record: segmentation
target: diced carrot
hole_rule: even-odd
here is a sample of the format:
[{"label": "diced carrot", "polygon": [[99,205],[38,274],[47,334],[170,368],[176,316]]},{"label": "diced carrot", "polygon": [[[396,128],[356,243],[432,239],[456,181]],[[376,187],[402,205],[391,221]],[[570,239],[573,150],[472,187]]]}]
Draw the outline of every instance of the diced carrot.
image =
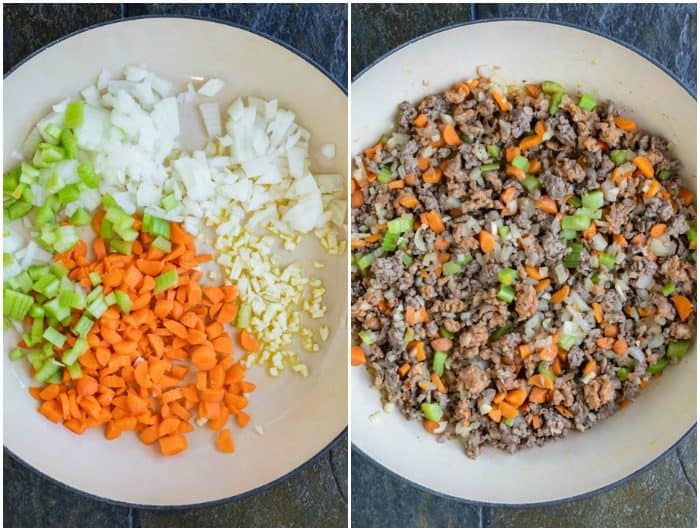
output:
[{"label": "diced carrot", "polygon": [[679,317],[682,321],[686,321],[693,311],[693,304],[686,296],[682,295],[673,295],[671,299],[675,307]]},{"label": "diced carrot", "polygon": [[486,253],[493,251],[495,247],[495,240],[491,232],[485,230],[481,230],[478,236],[479,240],[480,247],[483,252]]},{"label": "diced carrot", "polygon": [[449,145],[454,147],[458,146],[462,144],[462,140],[457,133],[453,125],[448,123],[444,128],[442,133],[444,141]]},{"label": "diced carrot", "polygon": [[238,339],[241,346],[246,352],[257,352],[261,349],[256,339],[246,330],[241,330],[239,333]]},{"label": "diced carrot", "polygon": [[159,439],[160,448],[162,455],[167,456],[174,455],[188,448],[187,438],[180,434],[176,434],[165,437]]},{"label": "diced carrot", "polygon": [[627,132],[633,132],[637,129],[637,125],[635,121],[626,118],[620,117],[614,117],[614,122],[617,127]]},{"label": "diced carrot", "polygon": [[536,208],[537,208],[547,213],[552,214],[557,214],[558,211],[556,202],[552,198],[548,196],[542,196],[536,200],[535,204]]}]

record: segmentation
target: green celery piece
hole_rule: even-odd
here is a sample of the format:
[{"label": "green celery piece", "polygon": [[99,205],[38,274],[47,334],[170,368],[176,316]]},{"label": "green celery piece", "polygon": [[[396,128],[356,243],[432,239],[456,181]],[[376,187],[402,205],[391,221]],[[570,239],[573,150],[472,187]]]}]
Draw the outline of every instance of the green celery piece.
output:
[{"label": "green celery piece", "polygon": [[550,101],[549,112],[550,115],[554,115],[558,112],[559,108],[563,95],[562,93],[556,93],[551,95]]},{"label": "green celery piece", "polygon": [[620,381],[622,382],[627,381],[629,372],[627,368],[621,367],[619,367],[615,369],[615,371],[617,376]]},{"label": "green celery piece", "polygon": [[658,173],[657,178],[662,181],[667,180],[671,177],[672,173],[670,170],[663,170]]},{"label": "green celery piece", "polygon": [[511,285],[516,280],[517,276],[517,271],[511,268],[504,268],[499,271],[498,276],[499,282],[505,285]]},{"label": "green celery piece", "polygon": [[18,166],[3,174],[3,191],[10,193],[14,191],[18,187],[20,183],[20,178],[22,174],[22,168]]},{"label": "green celery piece", "polygon": [[599,263],[609,269],[613,269],[615,265],[616,262],[615,257],[605,252],[602,252],[598,257]]},{"label": "green celery piece", "polygon": [[92,303],[93,301],[102,296],[102,286],[98,285],[96,287],[87,294],[86,300],[88,304]]},{"label": "green celery piece", "polygon": [[554,381],[556,380],[556,376],[552,370],[550,366],[546,365],[544,362],[540,362],[537,367],[537,370],[539,374],[546,376],[551,380]]},{"label": "green celery piece", "polygon": [[31,276],[27,271],[25,271],[7,280],[6,285],[10,288],[21,292],[25,294],[32,290],[33,284]]},{"label": "green celery piece", "polygon": [[73,183],[65,186],[57,193],[58,200],[63,204],[67,204],[76,201],[80,196],[80,190],[77,184]]},{"label": "green celery piece", "polygon": [[3,315],[8,317],[16,321],[20,321],[24,319],[34,303],[34,299],[28,295],[8,288],[4,288],[3,293]]},{"label": "green celery piece", "polygon": [[433,359],[432,370],[440,376],[444,374],[445,363],[447,359],[447,353],[439,351],[435,351],[433,355]]},{"label": "green celery piece", "polygon": [[602,190],[594,190],[587,193],[582,196],[582,206],[593,211],[601,208],[604,204],[604,196]]},{"label": "green celery piece", "polygon": [[56,262],[50,266],[50,270],[53,275],[60,279],[62,279],[68,275],[69,271],[65,265],[60,262]]},{"label": "green celery piece", "polygon": [[597,104],[596,100],[591,94],[587,93],[583,93],[580,98],[578,105],[582,110],[590,111],[594,109]]},{"label": "green celery piece", "polygon": [[532,175],[528,174],[525,178],[521,183],[521,184],[528,192],[532,192],[536,189],[540,188],[541,184],[540,180],[536,177]]},{"label": "green celery piece", "polygon": [[497,231],[502,241],[506,240],[506,238],[510,235],[510,231],[511,232],[509,227],[505,225],[500,225],[497,227]]},{"label": "green celery piece", "polygon": [[443,411],[439,404],[425,402],[421,404],[421,409],[425,418],[428,420],[435,422],[439,422],[443,415]]},{"label": "green celery piece", "polygon": [[107,304],[105,302],[104,298],[100,297],[96,299],[87,307],[86,312],[94,318],[99,319],[104,313],[108,308]]},{"label": "green celery piece", "polygon": [[452,275],[459,273],[463,269],[460,265],[453,261],[449,261],[444,263],[442,267],[442,273],[447,276]]},{"label": "green celery piece", "polygon": [[43,364],[39,370],[35,373],[34,378],[37,382],[43,383],[47,382],[52,377],[56,374],[60,372],[61,366],[56,363],[53,359],[47,359]]},{"label": "green celery piece", "polygon": [[151,246],[165,253],[170,253],[172,249],[172,245],[170,241],[161,236],[157,236],[151,244]]},{"label": "green celery piece", "polygon": [[529,162],[527,158],[521,155],[518,155],[511,160],[511,165],[517,168],[522,170],[523,172],[527,172],[529,167]]},{"label": "green celery piece", "polygon": [[675,285],[673,282],[669,282],[662,286],[662,292],[664,296],[668,296],[674,293],[675,291]]},{"label": "green celery piece", "polygon": [[98,273],[93,271],[89,273],[89,278],[91,283],[93,287],[101,284],[101,277]]},{"label": "green celery piece", "polygon": [[567,335],[563,335],[560,339],[558,343],[559,346],[564,350],[569,351],[576,343],[576,337]]},{"label": "green celery piece", "polygon": [[123,314],[128,314],[131,310],[131,304],[132,306],[131,298],[124,291],[118,290],[113,293],[117,300],[117,305]]},{"label": "green celery piece", "polygon": [[500,169],[500,164],[498,163],[488,163],[490,164],[485,164],[480,166],[480,171],[483,173],[492,171],[496,171]]},{"label": "green celery piece", "polygon": [[66,159],[75,159],[78,149],[77,140],[73,132],[68,129],[64,129],[61,133],[60,138],[61,143],[65,151]]},{"label": "green celery piece", "polygon": [[155,278],[155,283],[154,292],[156,294],[171,288],[177,286],[179,280],[178,275],[176,270],[171,270],[166,272],[162,273]]},{"label": "green celery piece", "polygon": [[52,319],[56,322],[61,321],[70,316],[70,309],[65,307],[61,306],[58,299],[52,299],[44,304],[44,309],[46,313],[50,320],[49,324],[53,326],[51,319]]},{"label": "green celery piece", "polygon": [[31,337],[34,343],[38,343],[42,339],[44,331],[44,322],[43,317],[35,317],[32,322],[31,333]]},{"label": "green celery piece", "polygon": [[32,204],[26,201],[22,200],[17,200],[4,210],[9,220],[14,220],[19,219],[27,215],[33,208]]},{"label": "green celery piece", "polygon": [[390,220],[387,224],[387,228],[388,232],[398,234],[402,234],[411,231],[413,228],[413,220],[412,216],[408,215],[404,215],[404,216]]},{"label": "green celery piece", "polygon": [[376,338],[374,334],[370,331],[366,330],[361,330],[358,334],[363,344],[369,345],[373,344],[376,340]]},{"label": "green celery piece", "polygon": [[49,225],[54,225],[56,222],[56,217],[54,211],[47,205],[45,204],[38,208],[35,218],[35,225],[39,228],[45,227]]},{"label": "green celery piece", "polygon": [[115,237],[115,233],[113,229],[112,224],[104,217],[101,222],[100,229],[100,237],[103,239],[111,239]]},{"label": "green celery piece", "polygon": [[82,126],[84,118],[84,105],[82,101],[76,101],[74,102],[70,102],[66,107],[64,115],[64,127],[74,129]]},{"label": "green celery piece", "polygon": [[28,361],[37,372],[43,365],[46,360],[46,357],[44,353],[40,351],[33,350],[28,352],[26,356]]},{"label": "green celery piece", "polygon": [[685,355],[689,349],[690,343],[686,340],[684,341],[678,341],[670,343],[667,348],[667,356],[674,358],[679,358]]},{"label": "green celery piece", "polygon": [[78,176],[85,185],[89,188],[97,188],[99,185],[99,178],[96,173],[93,166],[89,161],[85,160],[86,161],[81,162],[77,169]]},{"label": "green celery piece", "polygon": [[451,339],[455,338],[455,334],[446,329],[444,326],[441,326],[439,330],[440,336],[443,337]]},{"label": "green celery piece", "polygon": [[390,166],[384,165],[381,169],[377,176],[377,181],[384,184],[388,183],[392,178],[392,171]]},{"label": "green celery piece", "polygon": [[575,214],[573,215],[564,216],[561,221],[561,229],[566,230],[583,231],[587,229],[590,225],[591,221],[589,217],[582,214]]},{"label": "green celery piece", "polygon": [[488,145],[486,148],[487,152],[492,158],[496,159],[500,158],[500,150],[497,145]]},{"label": "green celery piece", "polygon": [[509,321],[503,325],[499,326],[493,331],[489,337],[489,341],[494,341],[500,339],[511,332],[513,328],[513,323]]},{"label": "green celery piece", "polygon": [[45,265],[33,265],[28,268],[27,273],[31,280],[35,282],[46,276],[50,274],[50,270],[49,266]]},{"label": "green celery piece", "polygon": [[132,242],[125,241],[121,240],[112,240],[109,242],[110,250],[115,252],[126,255],[130,255],[132,252]]},{"label": "green celery piece", "polygon": [[74,247],[79,242],[79,237],[75,227],[68,225],[64,225],[56,228],[54,232],[55,234],[55,240],[53,245],[55,250],[60,253],[65,253]]},{"label": "green celery piece", "polygon": [[170,223],[166,220],[148,214],[144,214],[143,221],[143,229],[145,231],[153,236],[161,236],[169,240],[170,238]]},{"label": "green celery piece", "polygon": [[501,285],[499,290],[496,296],[501,300],[508,303],[512,302],[515,296],[515,290],[513,286],[505,285]]},{"label": "green celery piece", "polygon": [[110,293],[104,297],[104,301],[107,306],[108,307],[116,304],[117,301],[116,297],[116,293],[112,292]]},{"label": "green celery piece", "polygon": [[71,379],[76,380],[80,379],[83,375],[82,368],[79,362],[76,361],[76,362],[69,366],[68,369],[69,374],[71,378]]},{"label": "green celery piece", "polygon": [[86,210],[82,208],[78,208],[73,214],[70,219],[71,224],[78,226],[85,226],[90,224],[91,219],[90,215]]},{"label": "green celery piece", "polygon": [[61,360],[65,365],[69,366],[75,363],[81,355],[82,355],[88,350],[89,346],[87,340],[83,337],[79,337],[76,341],[72,348],[64,352],[63,356]]},{"label": "green celery piece", "polygon": [[49,123],[44,129],[42,137],[50,143],[55,144],[59,143],[60,136],[63,130],[55,123]]},{"label": "green celery piece", "polygon": [[54,327],[49,326],[49,327],[45,329],[42,337],[48,341],[48,342],[57,347],[62,347],[67,339],[66,336],[57,331]]},{"label": "green celery piece", "polygon": [[36,319],[43,318],[45,314],[45,311],[42,306],[38,305],[37,303],[33,304],[28,313],[31,318]]},{"label": "green celery piece", "polygon": [[377,257],[372,253],[367,254],[363,255],[358,259],[357,264],[361,271],[365,271],[373,264]]},{"label": "green celery piece", "polygon": [[617,166],[619,166],[625,163],[627,159],[627,155],[625,150],[612,150],[609,155],[610,160]]},{"label": "green celery piece", "polygon": [[61,291],[58,298],[61,305],[67,307],[74,309],[84,309],[86,305],[86,297],[82,292],[78,291]]},{"label": "green celery piece", "polygon": [[9,356],[10,360],[15,361],[16,361],[24,357],[24,352],[19,348],[15,348],[14,350],[10,352]]},{"label": "green celery piece", "polygon": [[161,199],[161,205],[164,210],[168,211],[172,210],[178,206],[178,200],[174,194],[169,194],[171,195],[165,196]]},{"label": "green celery piece", "polygon": [[82,337],[87,335],[91,329],[94,323],[90,318],[83,314],[79,319],[75,326],[73,330],[77,335]]},{"label": "green celery piece", "polygon": [[383,239],[382,244],[382,249],[385,251],[394,251],[397,249],[398,241],[401,237],[399,233],[387,231]]},{"label": "green celery piece", "polygon": [[668,366],[669,362],[667,358],[662,358],[655,363],[647,367],[647,371],[651,374],[658,374],[662,372]]},{"label": "green celery piece", "polygon": [[563,86],[555,82],[547,80],[542,82],[541,86],[542,90],[545,94],[560,94],[566,92]]}]

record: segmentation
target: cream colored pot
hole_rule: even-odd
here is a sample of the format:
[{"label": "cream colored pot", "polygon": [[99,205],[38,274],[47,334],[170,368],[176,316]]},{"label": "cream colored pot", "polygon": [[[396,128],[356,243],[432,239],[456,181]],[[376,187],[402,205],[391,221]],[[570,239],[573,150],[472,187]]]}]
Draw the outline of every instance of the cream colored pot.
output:
[{"label": "cream colored pot", "polygon": [[[307,379],[291,373],[276,379],[266,376],[262,368],[252,368],[248,377],[259,386],[250,398],[251,423],[247,429],[232,428],[237,450],[233,455],[218,453],[213,446],[214,432],[204,428],[190,435],[190,450],[171,458],[161,458],[156,449],[143,446],[132,432],[108,443],[99,429],[89,430],[80,438],[36,413],[37,403],[28,395],[28,363],[9,363],[7,354],[16,343],[16,333],[4,333],[4,446],[37,471],[80,491],[107,499],[141,505],[178,506],[215,501],[256,490],[288,474],[325,449],[347,426],[346,297],[347,269],[345,256],[330,259],[314,240],[294,253],[309,269],[313,260],[327,261],[326,269],[309,271],[322,277],[329,291],[327,320],[332,332],[317,354],[305,356],[311,371]],[[4,170],[17,163],[9,158],[33,125],[56,103],[95,82],[102,68],[117,76],[127,64],[144,64],[183,87],[190,78],[220,77],[227,84],[217,98],[227,106],[235,96],[250,95],[279,100],[280,105],[297,113],[297,121],[312,133],[313,168],[318,172],[347,174],[347,96],[326,75],[296,53],[256,34],[224,24],[185,18],[149,18],[119,22],[88,30],[53,45],[19,66],[4,80]],[[181,116],[187,148],[203,145],[204,131],[196,111]],[[338,152],[333,160],[322,159],[319,148],[325,143],[335,143]],[[254,432],[253,425],[264,426],[263,437]]]},{"label": "cream colored pot", "polygon": [[[476,67],[487,64],[499,79],[515,84],[525,81],[557,80],[570,90],[584,89],[600,99],[612,99],[644,128],[667,137],[682,165],[687,187],[696,190],[696,102],[687,91],[666,72],[641,55],[607,38],[572,27],[539,22],[510,20],[469,24],[441,31],[411,43],[382,59],[358,77],[351,87],[351,152],[357,153],[374,142],[384,132],[392,127],[397,105],[404,100],[414,101],[476,75]],[[441,444],[423,430],[420,422],[408,422],[398,412],[373,414],[381,409],[378,392],[370,387],[366,370],[356,367],[351,374],[351,437],[356,448],[397,475],[438,493],[483,503],[526,504],[549,502],[583,495],[619,482],[645,467],[676,444],[696,423],[696,349],[695,345],[681,363],[668,369],[661,379],[655,379],[634,404],[584,433],[575,433],[565,439],[511,455],[490,448],[475,461],[467,458],[456,440]]]}]

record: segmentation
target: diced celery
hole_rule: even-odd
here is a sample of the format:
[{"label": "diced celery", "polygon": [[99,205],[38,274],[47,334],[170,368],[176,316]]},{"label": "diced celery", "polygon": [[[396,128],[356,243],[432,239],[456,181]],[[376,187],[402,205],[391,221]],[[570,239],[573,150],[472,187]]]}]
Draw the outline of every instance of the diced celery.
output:
[{"label": "diced celery", "polygon": [[387,224],[387,231],[393,233],[398,234],[402,234],[409,231],[413,230],[413,220],[412,216],[408,215],[404,215],[404,216],[390,220]]},{"label": "diced celery", "polygon": [[22,168],[18,166],[3,174],[3,191],[10,193],[14,191],[18,187],[20,182],[20,178],[22,174]]},{"label": "diced celery", "polygon": [[555,82],[551,81],[544,81],[541,85],[542,91],[546,94],[554,94],[566,92],[563,86]]},{"label": "diced celery", "polygon": [[115,233],[113,229],[112,224],[104,217],[101,222],[100,229],[100,237],[103,239],[111,239],[115,237]]},{"label": "diced celery", "polygon": [[432,370],[440,376],[442,376],[444,371],[445,365],[447,358],[447,353],[439,351],[435,351],[433,355],[433,359]]},{"label": "diced celery", "polygon": [[516,280],[517,276],[517,271],[511,268],[504,268],[499,271],[498,276],[499,282],[505,285],[511,285]]},{"label": "diced celery", "polygon": [[144,214],[143,219],[143,230],[148,233],[154,236],[161,236],[167,239],[170,239],[170,223],[166,220],[148,214]]},{"label": "diced celery", "polygon": [[56,228],[55,231],[56,238],[53,245],[55,250],[60,253],[64,253],[73,248],[79,242],[79,237],[75,227],[68,225],[64,225]]},{"label": "diced celery", "polygon": [[575,345],[577,340],[576,337],[568,335],[562,335],[558,343],[558,344],[562,349],[567,351],[571,349]]},{"label": "diced celery", "polygon": [[455,337],[455,334],[446,329],[444,326],[440,326],[439,333],[441,337],[452,339]]},{"label": "diced celery", "polygon": [[605,252],[602,252],[598,257],[599,263],[609,269],[615,268],[614,267],[616,262],[615,257]]},{"label": "diced celery", "polygon": [[368,330],[361,330],[358,334],[363,344],[369,345],[373,344],[376,340],[375,334]]},{"label": "diced celery", "polygon": [[63,346],[66,340],[66,336],[57,331],[56,329],[50,326],[44,332],[42,337],[50,343],[59,348]]},{"label": "diced celery", "polygon": [[515,296],[515,291],[513,286],[505,285],[501,285],[501,286],[496,296],[501,300],[508,303],[512,302]]},{"label": "diced celery", "polygon": [[561,228],[564,230],[570,230],[581,231],[585,230],[589,227],[590,223],[590,218],[584,215],[580,214],[575,214],[577,215],[563,216],[561,223]]},{"label": "diced celery", "polygon": [[596,100],[591,94],[587,93],[583,93],[580,98],[578,105],[582,110],[590,111],[594,109],[597,104]]},{"label": "diced celery", "polygon": [[392,171],[390,165],[384,165],[381,169],[377,176],[377,181],[385,184],[392,180]]},{"label": "diced celery", "polygon": [[78,128],[83,124],[84,116],[84,105],[82,101],[77,101],[73,102],[70,102],[66,107],[64,115],[64,127],[73,129]]},{"label": "diced celery", "polygon": [[71,378],[71,379],[76,380],[80,379],[83,375],[82,368],[79,362],[76,361],[76,362],[69,366],[68,368],[68,372]]},{"label": "diced celery", "polygon": [[171,288],[177,286],[179,279],[177,272],[175,269],[162,273],[155,278],[155,284],[154,293],[159,293],[166,290]]},{"label": "diced celery", "polygon": [[130,255],[132,252],[132,242],[125,241],[121,240],[112,240],[109,242],[110,250],[115,252],[126,255]]},{"label": "diced celery", "polygon": [[82,337],[87,335],[91,329],[94,322],[89,318],[85,315],[82,315],[79,319],[75,326],[73,330],[77,335]]},{"label": "diced celery", "polygon": [[3,293],[3,315],[17,321],[23,320],[34,303],[34,299],[27,295],[18,291],[7,288],[4,288]]},{"label": "diced celery", "polygon": [[70,309],[65,307],[61,306],[58,299],[53,299],[45,303],[43,307],[46,313],[50,318],[49,323],[52,326],[70,316]]},{"label": "diced celery", "polygon": [[60,372],[61,367],[56,361],[52,359],[47,359],[43,364],[39,370],[35,373],[34,378],[37,381],[41,383],[47,382],[51,377]]},{"label": "diced celery", "polygon": [[61,143],[65,151],[66,159],[75,159],[78,149],[77,140],[73,132],[68,129],[64,129],[61,133],[60,138]]},{"label": "diced celery", "polygon": [[690,343],[686,340],[684,341],[678,341],[670,343],[667,348],[667,356],[674,358],[679,358],[685,355],[689,349]]},{"label": "diced celery", "polygon": [[54,298],[58,294],[60,287],[60,282],[58,278],[51,274],[47,274],[35,282],[33,286],[33,289],[48,298]]},{"label": "diced celery", "polygon": [[38,208],[35,218],[35,225],[40,228],[57,223],[56,222],[56,217],[54,211],[47,205],[45,204]]},{"label": "diced celery", "polygon": [[27,272],[32,281],[37,281],[46,275],[50,274],[50,270],[49,266],[45,265],[33,265],[28,268]]},{"label": "diced celery", "polygon": [[78,358],[82,355],[88,350],[89,346],[87,340],[83,337],[79,337],[75,342],[73,347],[64,352],[63,356],[61,360],[65,365],[69,366],[76,362]]},{"label": "diced celery", "polygon": [[116,304],[116,296],[114,292],[110,293],[104,297],[104,301],[105,303],[108,307]]},{"label": "diced celery", "polygon": [[27,293],[32,290],[33,284],[31,276],[27,270],[7,280],[6,285],[11,289],[19,291],[23,293]]},{"label": "diced celery", "polygon": [[86,299],[85,294],[79,291],[61,291],[59,295],[59,303],[63,306],[75,309],[84,309],[86,304]]},{"label": "diced celery", "polygon": [[619,367],[615,369],[616,374],[619,380],[622,382],[626,381],[628,378],[628,374],[629,372],[627,368],[621,367]]},{"label": "diced celery", "polygon": [[509,236],[511,231],[509,227],[505,225],[500,225],[496,228],[500,238],[504,241]]},{"label": "diced celery", "polygon": [[518,155],[511,160],[511,165],[517,168],[522,170],[523,172],[527,172],[529,167],[529,162],[527,158],[521,155]]},{"label": "diced celery", "polygon": [[421,404],[421,409],[425,418],[428,420],[435,422],[439,422],[443,415],[443,411],[440,405],[436,403],[431,403],[425,402]]},{"label": "diced celery", "polygon": [[521,183],[521,184],[529,193],[541,187],[541,182],[537,177],[528,174],[525,178]]},{"label": "diced celery", "polygon": [[627,159],[625,150],[612,150],[609,155],[610,160],[617,166],[619,166],[626,162]]},{"label": "diced celery", "polygon": [[494,171],[496,171],[500,169],[500,164],[498,163],[488,163],[490,164],[485,164],[480,166],[480,171],[483,173]]},{"label": "diced celery", "polygon": [[9,356],[10,360],[15,361],[16,361],[24,357],[24,353],[20,348],[16,348],[10,352]]},{"label": "diced celery", "polygon": [[103,297],[99,297],[87,306],[86,312],[96,319],[100,318],[108,308]]},{"label": "diced celery", "polygon": [[90,188],[97,188],[99,185],[99,178],[95,172],[94,168],[89,161],[85,160],[86,161],[81,162],[77,169],[78,176],[85,185]]},{"label": "diced celery", "polygon": [[102,280],[100,275],[99,274],[99,273],[93,271],[88,274],[88,276],[92,285],[92,286],[96,286],[100,285]]},{"label": "diced celery", "polygon": [[558,112],[559,108],[563,95],[562,93],[555,93],[551,95],[550,99],[549,114],[554,115]]},{"label": "diced celery", "polygon": [[82,208],[78,208],[73,214],[70,219],[70,221],[73,225],[80,226],[84,226],[89,224],[91,220],[91,216],[86,210]]},{"label": "diced celery", "polygon": [[363,255],[357,260],[357,264],[361,271],[365,271],[373,264],[377,257],[372,253],[367,254]]},{"label": "diced celery", "polygon": [[96,287],[87,294],[86,300],[88,304],[92,303],[95,300],[101,296],[103,291],[101,286],[99,285]]},{"label": "diced celery", "polygon": [[442,273],[447,276],[453,275],[460,272],[463,269],[460,265],[453,261],[449,261],[444,263],[442,267]]},{"label": "diced celery", "polygon": [[486,149],[488,154],[493,158],[496,159],[500,158],[500,150],[497,145],[487,145]]},{"label": "diced celery", "polygon": [[385,251],[395,251],[397,248],[398,240],[402,237],[399,233],[387,231],[383,239],[382,244],[382,249]]},{"label": "diced celery", "polygon": [[19,219],[27,215],[33,208],[32,204],[26,201],[22,200],[17,200],[8,207],[4,209],[6,215],[9,220],[14,220]]},{"label": "diced celery", "polygon": [[164,210],[168,211],[172,210],[178,206],[178,201],[174,194],[167,195],[169,196],[164,196],[161,200],[161,205]]},{"label": "diced celery", "polygon": [[604,196],[602,191],[598,190],[594,190],[587,193],[582,196],[582,206],[589,209],[594,210],[601,208],[604,204]]},{"label": "diced celery", "polygon": [[130,312],[132,305],[132,301],[126,292],[117,289],[114,293],[116,299],[116,303],[119,308],[123,314],[127,314]]},{"label": "diced celery", "polygon": [[662,372],[668,366],[669,362],[667,358],[662,358],[655,363],[648,366],[647,371],[651,374],[658,374]]},{"label": "diced celery", "polygon": [[42,306],[38,305],[37,303],[33,304],[28,313],[31,318],[36,319],[43,318],[45,314],[45,311]]},{"label": "diced celery", "polygon": [[170,241],[166,239],[161,236],[158,236],[152,241],[151,246],[165,253],[169,253],[172,249],[172,245]]},{"label": "diced celery", "polygon": [[673,282],[669,282],[662,286],[662,292],[664,296],[668,296],[674,293],[675,291],[675,285]]}]

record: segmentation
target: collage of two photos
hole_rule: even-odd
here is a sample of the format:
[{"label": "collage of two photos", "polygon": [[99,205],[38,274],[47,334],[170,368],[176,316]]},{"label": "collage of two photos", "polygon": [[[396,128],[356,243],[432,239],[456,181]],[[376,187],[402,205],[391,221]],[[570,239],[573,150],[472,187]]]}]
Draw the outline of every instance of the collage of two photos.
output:
[{"label": "collage of two photos", "polygon": [[696,527],[696,326],[697,4],[420,4],[361,3],[251,4],[4,4],[3,111],[3,496],[5,527],[461,527]]}]

